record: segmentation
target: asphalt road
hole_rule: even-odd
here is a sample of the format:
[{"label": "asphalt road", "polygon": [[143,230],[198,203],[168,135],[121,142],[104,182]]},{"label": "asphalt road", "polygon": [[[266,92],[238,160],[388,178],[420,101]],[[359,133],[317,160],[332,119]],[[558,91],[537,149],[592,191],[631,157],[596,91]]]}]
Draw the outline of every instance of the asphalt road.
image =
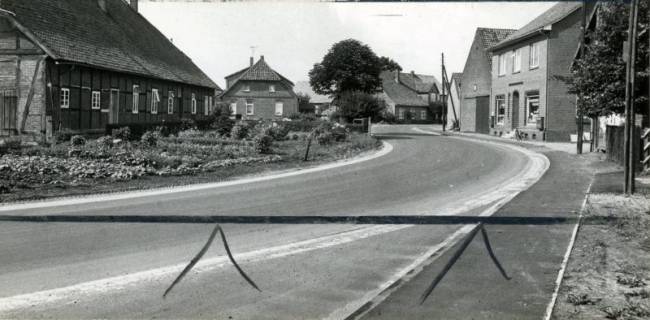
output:
[{"label": "asphalt road", "polygon": [[[0,318],[206,318],[229,319],[314,319],[342,317],[362,304],[456,231],[460,226],[223,225],[236,260],[263,290],[258,292],[251,288],[228,262],[220,242],[216,241],[198,266],[164,300],[161,294],[206,240],[213,225],[134,224],[0,223]],[[284,215],[459,214],[477,214],[498,199],[489,197],[490,191],[518,177],[529,164],[528,156],[508,148],[461,139],[421,134],[406,126],[382,127],[378,131],[393,147],[393,151],[379,158],[332,169],[254,183],[122,200],[2,212],[6,214],[65,214]],[[479,198],[490,201],[475,202]]]}]

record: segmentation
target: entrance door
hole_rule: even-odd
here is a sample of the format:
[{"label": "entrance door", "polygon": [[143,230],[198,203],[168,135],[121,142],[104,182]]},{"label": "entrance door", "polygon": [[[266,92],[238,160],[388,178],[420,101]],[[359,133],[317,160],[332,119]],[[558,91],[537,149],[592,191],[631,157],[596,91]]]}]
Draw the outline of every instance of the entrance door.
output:
[{"label": "entrance door", "polygon": [[512,129],[516,128],[520,125],[518,123],[519,121],[520,106],[519,97],[519,92],[515,91],[512,96]]},{"label": "entrance door", "polygon": [[119,110],[119,90],[115,89],[111,89],[110,93],[109,110],[109,124],[113,124],[118,122]]},{"label": "entrance door", "polygon": [[489,123],[490,119],[489,112],[489,96],[483,96],[481,97],[476,97],[476,132],[480,133],[489,134]]}]

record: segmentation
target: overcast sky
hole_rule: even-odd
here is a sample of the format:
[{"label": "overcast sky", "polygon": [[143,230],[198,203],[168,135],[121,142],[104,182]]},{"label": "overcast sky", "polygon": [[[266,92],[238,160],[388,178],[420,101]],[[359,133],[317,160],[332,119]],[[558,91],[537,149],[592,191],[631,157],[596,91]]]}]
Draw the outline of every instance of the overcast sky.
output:
[{"label": "overcast sky", "polygon": [[165,34],[217,83],[224,88],[224,77],[247,66],[252,46],[256,46],[255,53],[256,61],[261,53],[270,66],[294,82],[308,80],[308,72],[315,63],[321,60],[333,43],[344,39],[353,38],[368,44],[376,54],[390,57],[397,61],[406,72],[414,69],[417,73],[432,74],[440,79],[440,55],[444,52],[448,72],[462,72],[476,27],[519,28],[556,3],[551,2],[409,3],[354,3],[288,2],[186,2],[182,1],[150,2],[140,0],[140,12]]}]

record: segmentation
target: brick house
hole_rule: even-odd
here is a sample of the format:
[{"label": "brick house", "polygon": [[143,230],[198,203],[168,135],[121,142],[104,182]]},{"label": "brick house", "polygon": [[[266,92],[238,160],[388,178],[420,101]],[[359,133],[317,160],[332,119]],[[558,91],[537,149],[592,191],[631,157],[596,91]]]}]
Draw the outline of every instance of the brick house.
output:
[{"label": "brick house", "polygon": [[254,120],[267,119],[281,119],[298,112],[298,99],[293,89],[294,85],[291,81],[275,71],[265,62],[263,55],[259,59],[256,64],[251,56],[249,66],[226,77],[227,89],[221,94],[221,100],[230,105],[231,110],[237,118]]},{"label": "brick house", "polygon": [[[508,134],[516,128],[523,132],[527,139],[553,141],[570,141],[570,135],[576,133],[576,96],[568,93],[566,84],[555,77],[569,75],[571,65],[579,46],[581,34],[582,2],[560,2],[490,49],[493,54],[492,61],[492,98],[490,102],[491,126],[490,133],[496,135]],[[590,3],[586,6],[588,11],[593,9],[595,3]]]},{"label": "brick house", "polygon": [[441,85],[434,76],[418,74],[412,71],[409,73],[405,73],[397,71],[383,71],[380,76],[382,81],[382,90],[377,96],[386,103],[387,111],[395,115],[398,120],[411,123],[433,123],[442,121],[442,110],[433,108],[432,103],[440,101],[440,91]]},{"label": "brick house", "polygon": [[182,118],[202,118],[209,112],[218,86],[205,75],[196,65],[141,15],[137,11],[137,0],[131,0],[129,4],[123,0],[1,0],[0,5],[0,94],[0,136],[22,135],[24,139],[43,140],[59,130],[68,129],[80,132],[103,132],[107,124],[173,121]]},{"label": "brick house", "polygon": [[449,86],[449,92],[447,92],[447,127],[452,128],[455,120],[460,120],[460,97],[461,83],[462,73],[452,73]]},{"label": "brick house", "polygon": [[517,30],[509,29],[481,28],[477,28],[461,77],[459,118],[461,131],[485,133],[489,133],[489,111],[492,76],[492,54],[488,49],[515,32]]}]

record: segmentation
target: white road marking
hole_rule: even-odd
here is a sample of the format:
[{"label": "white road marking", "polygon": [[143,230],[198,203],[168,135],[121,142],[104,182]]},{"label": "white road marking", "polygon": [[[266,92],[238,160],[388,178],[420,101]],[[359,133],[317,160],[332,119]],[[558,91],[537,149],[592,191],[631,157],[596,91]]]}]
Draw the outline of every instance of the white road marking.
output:
[{"label": "white road marking", "polygon": [[593,182],[593,180],[589,185],[584,199],[582,204],[577,222],[573,229],[572,234],[559,271],[555,283],[555,288],[551,298],[551,300],[547,306],[543,320],[550,320],[556,303],[559,292],[560,287],[563,279],[568,262],[576,240],[584,210],[586,205]]},{"label": "white road marking", "polygon": [[0,212],[7,211],[21,210],[62,206],[120,200],[185,192],[217,188],[266,181],[322,171],[363,162],[378,158],[392,152],[393,147],[389,142],[382,141],[383,145],[382,149],[377,152],[367,155],[350,159],[335,162],[311,168],[281,173],[222,182],[197,184],[145,190],[83,196],[76,198],[64,198],[53,200],[38,201],[12,204],[0,204]]},{"label": "white road marking", "polygon": [[[57,304],[66,301],[76,300],[123,290],[148,282],[152,283],[162,278],[177,274],[185,267],[184,263],[129,274],[80,283],[64,287],[0,298],[0,313],[38,306]],[[482,206],[494,204],[480,215],[490,215],[520,192],[526,189],[537,181],[549,167],[549,161],[545,156],[520,147],[500,143],[479,141],[479,143],[489,143],[498,147],[516,150],[528,156],[530,160],[524,170],[500,185],[468,201],[460,198],[445,214],[460,214]],[[245,263],[256,262],[298,254],[314,250],[340,245],[367,238],[412,227],[412,225],[383,225],[364,227],[350,231],[268,248],[256,250],[236,255],[236,260]],[[336,311],[331,315],[340,315],[353,312],[414,268],[407,267],[399,271],[377,289],[348,304],[343,308]],[[199,261],[192,273],[201,273],[223,267],[230,263],[225,255]],[[467,232],[473,226],[465,226],[417,259],[412,265],[420,264],[434,252],[445,246],[452,246],[457,237]],[[371,156],[375,158],[391,151],[393,146],[388,144],[381,152]],[[292,176],[310,170],[315,171],[326,170],[322,167],[292,173],[283,176]],[[250,183],[239,180],[231,183]],[[211,188],[216,186],[204,187]]]}]

